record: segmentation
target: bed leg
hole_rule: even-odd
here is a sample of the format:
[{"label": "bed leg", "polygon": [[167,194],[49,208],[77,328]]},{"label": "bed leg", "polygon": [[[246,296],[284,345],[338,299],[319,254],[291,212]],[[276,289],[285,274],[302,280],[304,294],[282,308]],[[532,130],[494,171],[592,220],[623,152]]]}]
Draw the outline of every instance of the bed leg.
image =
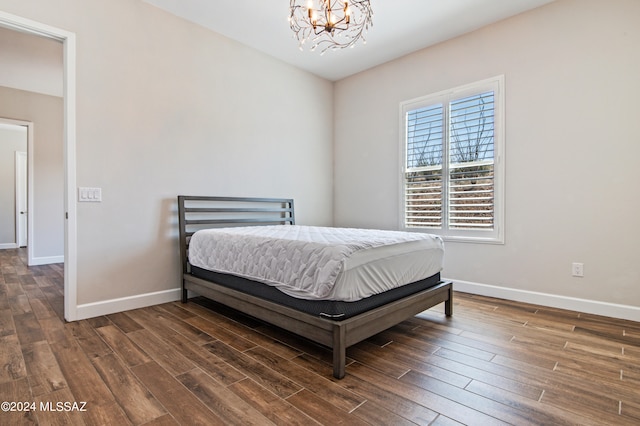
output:
[{"label": "bed leg", "polygon": [[448,298],[445,302],[445,314],[448,318],[449,317],[453,315],[453,285],[451,284],[449,285],[448,294]]},{"label": "bed leg", "polygon": [[181,299],[182,303],[187,303],[188,299],[188,290],[184,287],[184,283],[183,281],[182,290],[182,295]]},{"label": "bed leg", "polygon": [[333,332],[333,376],[338,379],[342,379],[345,375],[346,353],[346,347],[345,328],[341,325],[334,325]]}]

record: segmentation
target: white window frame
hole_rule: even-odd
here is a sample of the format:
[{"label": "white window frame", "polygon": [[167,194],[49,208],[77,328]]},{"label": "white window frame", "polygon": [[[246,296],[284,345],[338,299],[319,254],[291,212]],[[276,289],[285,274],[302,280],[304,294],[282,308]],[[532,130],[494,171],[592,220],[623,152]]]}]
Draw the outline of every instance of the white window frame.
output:
[{"label": "white window frame", "polygon": [[[505,104],[504,75],[500,75],[491,78],[424,96],[406,101],[400,103],[400,147],[401,151],[400,160],[400,194],[399,211],[400,229],[412,232],[422,232],[436,234],[442,236],[445,241],[504,244],[505,202],[505,167],[504,163],[505,153]],[[488,91],[494,91],[494,199],[494,227],[490,230],[480,230],[407,227],[405,221],[406,213],[405,186],[406,182],[405,178],[407,150],[407,112],[420,108],[440,103],[447,107],[450,101],[468,96],[476,95]],[[449,189],[443,187],[443,191]]]}]

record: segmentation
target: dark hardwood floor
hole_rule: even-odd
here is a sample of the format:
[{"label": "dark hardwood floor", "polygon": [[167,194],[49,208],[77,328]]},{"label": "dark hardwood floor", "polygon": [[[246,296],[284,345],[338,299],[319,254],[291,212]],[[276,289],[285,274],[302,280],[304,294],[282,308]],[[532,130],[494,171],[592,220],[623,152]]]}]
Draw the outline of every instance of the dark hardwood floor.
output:
[{"label": "dark hardwood floor", "polygon": [[0,399],[19,411],[0,412],[0,424],[157,425],[180,424],[301,425],[510,424],[640,425],[640,323],[631,322],[465,294],[456,293],[454,317],[446,319],[441,305],[348,349],[347,377],[333,380],[330,351],[201,298],[184,305],[177,302],[70,323],[63,322],[63,265],[25,267],[24,250],[0,250]]}]

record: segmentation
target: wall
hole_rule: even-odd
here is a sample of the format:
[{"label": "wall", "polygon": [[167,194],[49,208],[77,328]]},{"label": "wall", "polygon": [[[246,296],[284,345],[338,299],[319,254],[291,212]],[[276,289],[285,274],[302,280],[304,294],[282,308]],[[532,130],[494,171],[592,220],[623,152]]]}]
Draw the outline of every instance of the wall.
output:
[{"label": "wall", "polygon": [[63,58],[62,43],[56,40],[50,39],[0,27],[0,71],[0,86],[9,87],[16,89],[59,97],[63,97]]},{"label": "wall", "polygon": [[[506,244],[500,245],[447,242],[444,275],[457,281],[457,289],[583,309],[640,319],[640,271],[637,260],[637,239],[640,234],[640,193],[636,190],[638,162],[640,157],[638,105],[640,94],[640,1],[561,0],[339,81],[335,87],[335,225],[396,228],[399,222],[399,102],[504,73],[506,85]],[[584,278],[571,278],[571,262],[584,262]]]},{"label": "wall", "polygon": [[33,233],[33,256],[36,263],[47,263],[49,259],[62,259],[64,255],[64,213],[63,200],[64,194],[63,155],[63,101],[60,97],[44,95],[0,86],[0,117],[34,123],[34,143],[33,164],[29,166],[34,168],[33,196],[34,205],[28,207],[33,217],[33,229],[28,231]]},{"label": "wall", "polygon": [[296,199],[297,223],[326,225],[332,223],[332,84],[140,1],[130,0],[89,1],[0,0],[0,10],[76,33],[77,48],[77,185],[102,188],[103,203],[78,203],[78,302],[82,316],[117,308],[122,300],[167,291],[171,292],[180,286],[176,198],[177,194],[288,197]]},{"label": "wall", "polygon": [[27,152],[27,135],[25,127],[7,126],[0,125],[0,247],[8,247],[17,243],[16,238],[16,209],[15,186],[16,182],[15,175],[15,151]]}]

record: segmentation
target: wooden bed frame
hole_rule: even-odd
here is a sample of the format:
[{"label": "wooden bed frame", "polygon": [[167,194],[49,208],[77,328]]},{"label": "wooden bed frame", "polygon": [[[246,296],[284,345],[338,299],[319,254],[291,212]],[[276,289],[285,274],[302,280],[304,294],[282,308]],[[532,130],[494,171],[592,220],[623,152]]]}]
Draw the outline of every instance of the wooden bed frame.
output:
[{"label": "wooden bed frame", "polygon": [[198,229],[228,226],[269,225],[274,224],[291,225],[295,224],[293,199],[192,196],[178,196],[180,239],[180,249],[183,275],[182,284],[182,302],[186,304],[189,290],[323,345],[333,350],[333,376],[339,379],[345,376],[346,351],[348,347],[391,327],[415,315],[440,303],[445,301],[445,316],[451,316],[453,312],[453,291],[451,282],[441,282],[432,287],[344,320],[337,321],[309,314],[238,291],[191,275],[188,259],[188,246],[191,235]]}]

